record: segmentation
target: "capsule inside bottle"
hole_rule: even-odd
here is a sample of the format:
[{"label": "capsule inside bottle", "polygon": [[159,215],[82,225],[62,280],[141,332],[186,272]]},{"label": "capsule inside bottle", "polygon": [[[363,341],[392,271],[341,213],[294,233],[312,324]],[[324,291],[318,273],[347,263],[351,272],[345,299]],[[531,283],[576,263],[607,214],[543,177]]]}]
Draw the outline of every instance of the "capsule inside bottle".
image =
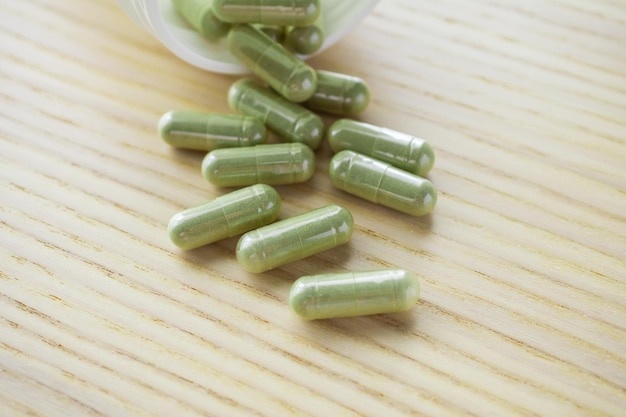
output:
[{"label": "capsule inside bottle", "polygon": [[222,37],[226,36],[232,25],[219,19],[214,12],[214,0],[172,0],[175,10],[196,30],[209,40],[214,41]]}]

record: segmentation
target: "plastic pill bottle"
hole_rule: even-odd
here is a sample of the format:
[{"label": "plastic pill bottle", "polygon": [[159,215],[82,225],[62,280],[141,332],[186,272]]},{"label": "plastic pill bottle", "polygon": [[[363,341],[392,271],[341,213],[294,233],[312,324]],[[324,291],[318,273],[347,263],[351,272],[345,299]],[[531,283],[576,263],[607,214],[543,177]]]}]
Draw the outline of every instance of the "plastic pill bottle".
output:
[{"label": "plastic pill bottle", "polygon": [[[193,65],[212,72],[231,74],[241,74],[249,72],[246,68],[237,61],[229,52],[224,39],[213,42],[207,40],[189,26],[183,20],[175,11],[171,0],[116,0],[118,4],[129,17],[142,27],[151,33],[166,47],[173,53],[185,61]],[[377,4],[379,0],[320,0],[322,7],[325,29],[325,41],[318,53],[331,46],[343,37],[365,17]]]}]

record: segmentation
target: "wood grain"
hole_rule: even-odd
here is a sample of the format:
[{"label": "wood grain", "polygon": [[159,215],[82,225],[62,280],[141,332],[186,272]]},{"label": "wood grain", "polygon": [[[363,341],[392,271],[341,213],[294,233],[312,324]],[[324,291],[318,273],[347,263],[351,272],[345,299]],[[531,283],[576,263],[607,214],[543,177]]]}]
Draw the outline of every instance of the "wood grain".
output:
[{"label": "wood grain", "polygon": [[[326,143],[319,152],[316,176],[306,184],[277,187],[284,200],[281,219],[333,202],[347,206],[354,214],[357,229],[350,244],[260,275],[245,273],[234,260],[235,238],[189,252],[178,251],[168,240],[165,224],[174,213],[227,192],[208,184],[200,174],[201,153],[172,150],[156,136],[155,124],[161,114],[173,108],[229,113],[225,95],[235,77],[208,73],[183,63],[125,17],[112,1],[0,1],[0,209],[0,416],[134,415],[490,416],[621,416],[626,406],[626,4],[621,0],[435,1],[386,0],[339,44],[309,62],[315,67],[358,75],[371,84],[372,104],[360,119],[428,138],[438,157],[430,177],[439,190],[439,203],[431,217],[416,219],[360,200],[332,188],[326,173],[331,152]],[[306,273],[403,267],[418,272],[423,285],[422,301],[408,313],[310,322],[299,320],[285,304],[291,281]]]}]

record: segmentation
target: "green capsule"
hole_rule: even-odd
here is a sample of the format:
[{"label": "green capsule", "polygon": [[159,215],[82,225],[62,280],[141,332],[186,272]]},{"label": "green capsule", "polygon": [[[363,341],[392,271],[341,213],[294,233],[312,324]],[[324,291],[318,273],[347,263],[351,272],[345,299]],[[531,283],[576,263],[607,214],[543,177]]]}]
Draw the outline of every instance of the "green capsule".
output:
[{"label": "green capsule", "polygon": [[316,87],[316,75],[315,71],[288,51],[281,45],[272,41],[269,37],[257,28],[247,25],[239,25],[232,28],[228,36],[228,47],[230,52],[255,74],[267,83],[282,96],[290,101],[299,102],[307,100],[314,94]]},{"label": "green capsule", "polygon": [[269,89],[263,87],[248,78],[236,82],[229,88],[228,101],[231,108],[247,115],[259,118],[270,129],[288,141],[303,143],[313,149],[318,148],[323,138],[324,124],[320,117],[298,104],[289,101],[279,96]]},{"label": "green capsule", "polygon": [[363,112],[369,103],[369,89],[366,83],[361,79],[357,77],[327,71],[317,70],[317,87],[315,92],[311,98],[303,104],[312,109],[324,112],[345,116],[353,116]]},{"label": "green capsule", "polygon": [[273,41],[277,43],[283,43],[285,36],[286,31],[284,26],[262,25],[256,24],[252,26],[254,26],[269,37]]},{"label": "green capsule", "polygon": [[327,137],[331,148],[335,153],[344,150],[351,150],[372,157],[419,176],[426,176],[433,166],[435,158],[432,147],[423,139],[389,129],[347,119],[341,119],[332,124],[328,131]]},{"label": "green capsule", "polygon": [[206,154],[202,164],[202,172],[204,177],[213,184],[219,186],[243,186],[260,183],[274,185],[298,183],[308,180],[313,174],[315,170],[315,155],[309,147],[300,143],[285,143],[281,144],[269,144],[243,148],[218,149]]},{"label": "green capsule", "polygon": [[173,147],[209,151],[220,148],[250,146],[264,143],[267,138],[267,129],[261,120],[250,116],[214,114],[186,111],[170,111],[161,117],[158,124],[158,131],[163,140]]},{"label": "green capsule", "polygon": [[405,311],[413,307],[419,298],[420,290],[420,283],[416,276],[410,272],[403,270],[380,270],[378,271],[354,272],[304,276],[295,281],[292,286],[289,297],[289,304],[296,313],[306,319],[320,319],[357,316]]},{"label": "green capsule", "polygon": [[232,25],[221,20],[216,16],[213,10],[213,0],[172,0],[174,6],[177,12],[194,28],[210,40],[215,40],[220,38],[226,36]]},{"label": "green capsule", "polygon": [[279,195],[270,185],[259,184],[241,189],[219,197],[214,200],[202,205],[187,209],[173,216],[168,225],[168,231],[171,241],[177,246],[183,249],[192,249],[249,231],[273,222],[278,216],[281,205],[281,200]]},{"label": "green capsule", "polygon": [[437,197],[436,190],[431,182],[421,177],[417,176],[378,160],[349,150],[343,150],[332,157],[329,167],[329,172],[331,180],[335,187],[362,198],[415,216],[425,215],[431,212],[436,203]]},{"label": "green capsule", "polygon": [[321,11],[321,6],[319,0],[213,0],[215,13],[221,20],[232,23],[257,23],[269,25],[288,26],[302,26],[311,24],[316,20]]},{"label": "green capsule", "polygon": [[299,260],[345,243],[350,239],[353,229],[353,219],[351,213],[345,208],[335,205],[330,205],[256,229],[245,234],[239,240],[236,251],[237,260],[242,267],[249,272],[260,273],[293,261]]},{"label": "green capsule", "polygon": [[324,22],[323,17],[321,14],[312,25],[304,26],[292,26],[287,29],[285,39],[285,45],[291,50],[298,54],[309,55],[318,51],[324,43]]}]

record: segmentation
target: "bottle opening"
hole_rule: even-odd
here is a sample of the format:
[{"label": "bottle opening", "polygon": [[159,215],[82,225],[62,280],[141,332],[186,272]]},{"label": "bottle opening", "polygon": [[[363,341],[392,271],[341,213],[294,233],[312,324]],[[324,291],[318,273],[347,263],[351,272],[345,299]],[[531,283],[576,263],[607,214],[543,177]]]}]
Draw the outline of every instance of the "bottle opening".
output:
[{"label": "bottle opening", "polygon": [[[189,26],[175,10],[171,0],[117,0],[118,4],[124,12],[138,24],[150,32],[165,46],[173,53],[185,61],[195,66],[214,72],[230,74],[242,74],[250,72],[242,65],[229,52],[224,38],[217,41],[209,41]],[[336,43],[361,21],[377,4],[379,0],[321,0],[325,31],[325,41],[316,54],[321,52]]]}]

